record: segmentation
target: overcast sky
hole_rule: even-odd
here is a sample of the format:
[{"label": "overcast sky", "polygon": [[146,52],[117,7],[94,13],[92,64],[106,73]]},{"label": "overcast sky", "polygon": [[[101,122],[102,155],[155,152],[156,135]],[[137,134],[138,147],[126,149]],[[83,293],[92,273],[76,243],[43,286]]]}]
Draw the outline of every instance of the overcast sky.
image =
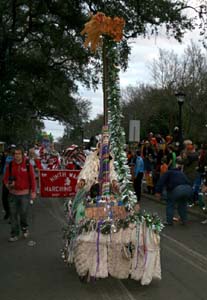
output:
[{"label": "overcast sky", "polygon": [[[197,43],[198,39],[198,33],[187,33],[181,45],[174,38],[167,39],[165,35],[161,35],[155,39],[152,37],[148,39],[139,38],[131,42],[132,49],[130,57],[129,64],[128,68],[126,72],[120,72],[120,85],[121,89],[123,89],[130,85],[134,86],[141,83],[151,83],[151,76],[149,66],[152,63],[153,59],[158,58],[159,54],[159,49],[172,50],[179,55],[183,54],[185,48],[189,45],[191,40]],[[103,100],[101,84],[99,88],[95,93],[91,90],[87,90],[83,88],[80,89],[80,96],[81,96],[90,100],[92,104],[91,119],[95,118],[97,114],[103,113]],[[46,121],[45,124],[45,129],[48,133],[51,132],[55,138],[62,136],[63,132],[63,128],[58,122]]]}]

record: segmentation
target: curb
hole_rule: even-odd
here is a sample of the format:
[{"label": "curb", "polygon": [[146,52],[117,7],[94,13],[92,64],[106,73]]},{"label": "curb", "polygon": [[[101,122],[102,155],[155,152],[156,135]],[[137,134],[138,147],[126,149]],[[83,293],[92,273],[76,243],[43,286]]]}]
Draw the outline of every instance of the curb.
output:
[{"label": "curb", "polygon": [[[194,216],[202,218],[206,218],[207,214],[207,211],[206,213],[202,212],[202,210],[201,209],[197,207],[191,208],[188,207],[188,213]],[[166,206],[166,202],[163,200],[157,200],[155,197],[155,196],[144,193],[142,195],[146,198],[150,200],[161,204],[165,206]]]}]

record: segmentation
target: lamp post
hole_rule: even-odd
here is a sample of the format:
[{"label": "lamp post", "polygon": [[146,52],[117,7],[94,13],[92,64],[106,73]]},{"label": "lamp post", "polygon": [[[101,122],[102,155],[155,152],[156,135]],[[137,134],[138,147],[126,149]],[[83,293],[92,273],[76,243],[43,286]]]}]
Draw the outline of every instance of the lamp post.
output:
[{"label": "lamp post", "polygon": [[84,130],[83,126],[80,127],[81,139],[81,146],[83,147],[84,134]]},{"label": "lamp post", "polygon": [[182,120],[182,107],[184,103],[185,99],[185,95],[186,96],[183,92],[178,92],[174,95],[176,96],[179,107],[179,145],[180,151],[183,147],[183,137]]}]

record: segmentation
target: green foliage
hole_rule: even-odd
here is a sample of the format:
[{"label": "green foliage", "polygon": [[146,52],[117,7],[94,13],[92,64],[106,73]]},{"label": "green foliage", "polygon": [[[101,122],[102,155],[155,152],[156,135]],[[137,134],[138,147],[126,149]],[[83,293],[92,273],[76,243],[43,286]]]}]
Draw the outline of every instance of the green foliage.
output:
[{"label": "green foliage", "polygon": [[105,39],[104,42],[106,46],[106,56],[104,60],[108,64],[107,68],[106,79],[106,85],[108,105],[108,118],[110,137],[110,146],[114,159],[114,163],[115,169],[117,173],[121,194],[121,198],[128,210],[132,209],[137,201],[130,178],[131,178],[130,171],[127,162],[126,153],[124,149],[125,147],[125,134],[121,124],[122,115],[121,110],[120,99],[119,66],[119,53],[115,43],[109,40],[110,39]]},{"label": "green foliage", "polygon": [[[207,65],[207,60],[206,51],[197,45],[191,42],[190,46],[187,46],[182,56],[178,57],[173,52],[161,51],[159,59],[155,60],[153,64],[154,78],[156,78],[155,83],[158,89],[163,89],[171,94],[171,98],[173,101],[168,100],[169,104],[171,103],[171,109],[176,116],[178,113],[178,107],[177,102],[174,96],[175,92],[180,90],[185,93],[185,101],[183,107],[183,121],[184,137],[193,139],[196,142],[203,142],[206,138],[206,114],[207,104],[206,100],[207,94],[207,73],[206,69]],[[172,108],[175,105],[176,110]],[[159,78],[163,78],[162,82]],[[170,56],[170,60],[167,60]],[[168,61],[168,64],[164,63]]]},{"label": "green foliage", "polygon": [[[126,69],[130,48],[128,41],[131,37],[156,35],[164,26],[169,36],[173,35],[180,41],[185,31],[193,29],[195,25],[195,17],[187,17],[187,1],[147,0],[143,1],[133,0],[125,0],[121,1],[113,0],[79,0],[50,0],[35,1],[27,0],[1,0],[0,6],[0,121],[5,129],[0,138],[10,139],[10,133],[6,129],[14,126],[14,135],[18,136],[19,130],[17,126],[24,121],[25,127],[31,127],[29,120],[36,117],[36,121],[47,118],[64,122],[71,127],[76,127],[73,122],[77,107],[76,96],[78,89],[78,82],[88,87],[96,85],[100,77],[100,53],[93,54],[83,47],[83,38],[80,33],[89,17],[89,12],[95,13],[102,10],[106,15],[123,17],[126,23],[123,41],[118,45],[121,56],[120,64],[122,68]],[[204,5],[196,12],[203,22],[201,26],[201,33],[205,36],[206,22],[205,24],[206,9]],[[199,4],[205,4],[204,0]],[[14,122],[17,117],[19,121]]]},{"label": "green foliage", "polygon": [[90,111],[91,105],[89,101],[85,99],[79,98],[77,98],[76,102],[76,106],[74,110],[70,112],[70,118],[72,118],[72,122],[62,122],[65,127],[63,137],[59,139],[59,141],[63,146],[64,147],[68,147],[68,145],[75,144],[82,145],[83,139],[84,138],[88,138],[92,135],[91,129],[87,127],[88,121],[88,112]]},{"label": "green foliage", "polygon": [[94,136],[101,133],[102,132],[103,120],[103,115],[100,115],[100,114],[96,116],[96,118],[88,122],[84,125],[84,133],[86,134],[84,134],[86,138],[91,138],[89,137]]},{"label": "green foliage", "polygon": [[126,38],[131,37],[136,37],[140,35],[144,35],[145,36],[158,33],[159,28],[163,23],[165,27],[168,34],[175,36],[179,41],[182,37],[182,36],[186,29],[192,29],[193,27],[192,19],[186,16],[184,9],[186,5],[187,1],[181,1],[151,0],[147,0],[143,1],[139,0],[122,0],[124,1],[110,0],[106,1],[100,0],[94,1],[82,1],[83,3],[87,3],[87,6],[91,11],[95,13],[98,11],[104,12],[106,15],[123,17],[126,20],[125,33]]},{"label": "green foliage", "polygon": [[9,144],[16,143],[20,144],[24,144],[25,146],[30,145],[34,143],[37,137],[37,133],[41,131],[44,127],[44,123],[40,121],[35,119],[29,119],[26,115],[24,120],[23,120],[21,115],[16,114],[15,118],[12,116],[8,115],[8,119],[6,119],[0,120],[0,134],[1,140],[6,141],[8,145]]},{"label": "green foliage", "polygon": [[141,128],[141,139],[145,138],[150,131],[157,133],[161,133],[165,135],[172,131],[177,121],[176,101],[175,96],[171,94],[168,90],[160,89],[149,86],[141,85],[137,87],[128,87],[123,93],[122,99],[123,97],[122,109],[124,117],[123,125],[125,129],[127,141],[128,140],[129,122],[131,119],[140,120]]},{"label": "green foliage", "polygon": [[70,225],[64,228],[64,236],[68,238],[70,242],[72,240],[71,239],[76,237],[78,231],[79,234],[92,231],[92,230],[96,230],[96,231],[100,230],[101,233],[106,235],[111,234],[118,232],[119,232],[120,229],[124,229],[128,228],[130,224],[134,224],[137,228],[137,230],[139,226],[145,225],[151,230],[157,233],[160,233],[164,227],[161,221],[161,220],[157,214],[149,214],[145,212],[141,212],[143,213],[136,213],[128,215],[125,219],[115,219],[117,220],[110,219],[106,219],[102,221],[101,222],[94,219],[89,219],[85,218],[81,223],[75,226],[74,225]]},{"label": "green foliage", "polygon": [[173,128],[178,125],[178,120],[179,108],[175,94],[179,90],[183,91],[186,95],[182,110],[183,128],[184,138],[189,138],[196,142],[204,142],[207,136],[206,123],[206,116],[207,104],[206,100],[207,94],[207,73],[206,69],[207,65],[207,57],[205,52],[201,51],[201,48],[191,43],[186,49],[183,55],[179,57],[172,51],[160,51],[160,57],[153,62],[152,68],[152,75],[154,79],[154,85],[148,86],[141,85],[137,87],[129,87],[123,91],[123,102],[122,107],[124,116],[124,120],[123,124],[126,132],[128,133],[128,125],[130,119],[137,119],[141,121],[141,138],[144,138],[151,131],[155,133],[160,133],[164,135],[173,133]]},{"label": "green foliage", "polygon": [[50,132],[49,135],[46,131],[43,131],[39,132],[36,136],[36,142],[41,143],[43,143],[41,142],[45,139],[49,141],[51,143],[55,142],[54,141],[54,138],[52,134]]},{"label": "green foliage", "polygon": [[[0,97],[1,103],[0,120],[4,123],[8,120],[18,117],[22,120],[29,119],[34,116],[38,119],[47,118],[64,121],[72,125],[77,105],[75,95],[77,88],[77,82],[79,81],[88,86],[93,75],[92,65],[88,65],[89,60],[89,56],[83,45],[82,37],[80,36],[80,32],[86,20],[82,11],[82,7],[75,1],[14,1],[2,0],[0,8]],[[18,128],[15,129],[17,134]]]}]

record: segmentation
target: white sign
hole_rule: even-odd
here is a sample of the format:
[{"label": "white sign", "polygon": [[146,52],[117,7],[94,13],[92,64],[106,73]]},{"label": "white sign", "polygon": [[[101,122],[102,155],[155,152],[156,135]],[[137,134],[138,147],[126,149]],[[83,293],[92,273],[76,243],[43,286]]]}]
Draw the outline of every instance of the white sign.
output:
[{"label": "white sign", "polygon": [[129,127],[129,141],[132,142],[139,142],[140,140],[140,120],[130,120]]},{"label": "white sign", "polygon": [[85,143],[89,143],[90,141],[90,139],[88,139],[84,138],[83,141]]}]

